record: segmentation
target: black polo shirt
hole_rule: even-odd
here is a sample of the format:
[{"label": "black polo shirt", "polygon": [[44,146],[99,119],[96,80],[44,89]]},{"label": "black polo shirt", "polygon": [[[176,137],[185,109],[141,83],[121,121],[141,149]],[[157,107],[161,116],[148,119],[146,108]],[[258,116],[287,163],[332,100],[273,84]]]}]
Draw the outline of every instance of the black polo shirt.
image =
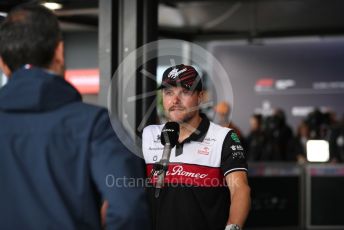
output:
[{"label": "black polo shirt", "polygon": [[[234,171],[247,171],[246,156],[237,135],[231,129],[225,128],[210,122],[206,116],[201,113],[202,121],[194,133],[193,133],[181,143],[179,143],[172,149],[168,171],[165,178],[165,187],[161,189],[159,197],[155,198],[155,190],[154,185],[157,177],[153,176],[150,186],[147,189],[152,210],[153,224],[156,230],[193,230],[223,230],[227,224],[230,202],[229,190],[225,182],[224,176]],[[143,152],[147,167],[147,175],[150,175],[154,164],[160,160],[162,156],[163,146],[160,142],[160,136],[163,125],[153,125],[145,128],[142,137],[143,147]]]}]

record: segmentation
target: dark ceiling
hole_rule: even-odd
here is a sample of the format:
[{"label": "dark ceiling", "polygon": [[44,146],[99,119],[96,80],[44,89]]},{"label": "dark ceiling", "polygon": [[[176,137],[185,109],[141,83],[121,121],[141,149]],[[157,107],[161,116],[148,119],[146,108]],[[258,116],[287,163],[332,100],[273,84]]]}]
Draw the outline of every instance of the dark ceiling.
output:
[{"label": "dark ceiling", "polygon": [[[210,1],[202,0],[195,1],[189,0],[160,0],[159,7],[159,32],[161,36],[194,39],[199,37],[216,36],[222,36],[239,38],[272,37],[277,36],[334,35],[344,35],[344,0],[229,0],[225,1],[217,0]],[[91,29],[96,30],[98,23],[98,0],[55,0],[63,5],[63,9],[56,11],[62,25],[65,30],[82,30]],[[33,2],[28,0],[0,0],[0,12],[6,12],[14,6],[20,3],[27,2]]]}]

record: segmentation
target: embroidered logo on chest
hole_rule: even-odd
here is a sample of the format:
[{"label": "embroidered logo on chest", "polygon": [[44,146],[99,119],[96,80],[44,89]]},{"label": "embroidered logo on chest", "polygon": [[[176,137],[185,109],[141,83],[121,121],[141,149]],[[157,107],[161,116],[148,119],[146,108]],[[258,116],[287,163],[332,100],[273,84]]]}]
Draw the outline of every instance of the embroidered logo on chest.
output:
[{"label": "embroidered logo on chest", "polygon": [[198,150],[198,154],[207,155],[209,155],[210,151],[210,148],[206,146],[204,146],[199,149]]}]

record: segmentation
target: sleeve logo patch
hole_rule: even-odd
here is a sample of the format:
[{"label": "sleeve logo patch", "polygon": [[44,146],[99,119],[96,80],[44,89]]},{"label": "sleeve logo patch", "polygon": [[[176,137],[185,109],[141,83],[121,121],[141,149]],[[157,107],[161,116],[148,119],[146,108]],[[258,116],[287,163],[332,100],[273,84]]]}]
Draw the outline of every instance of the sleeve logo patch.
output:
[{"label": "sleeve logo patch", "polygon": [[232,145],[230,148],[234,151],[238,150],[239,151],[243,151],[243,147],[240,145]]},{"label": "sleeve logo patch", "polygon": [[242,152],[233,152],[232,154],[232,158],[235,159],[245,159],[244,153]]},{"label": "sleeve logo patch", "polygon": [[239,137],[238,137],[236,133],[232,133],[231,136],[232,140],[235,142],[240,143]]}]

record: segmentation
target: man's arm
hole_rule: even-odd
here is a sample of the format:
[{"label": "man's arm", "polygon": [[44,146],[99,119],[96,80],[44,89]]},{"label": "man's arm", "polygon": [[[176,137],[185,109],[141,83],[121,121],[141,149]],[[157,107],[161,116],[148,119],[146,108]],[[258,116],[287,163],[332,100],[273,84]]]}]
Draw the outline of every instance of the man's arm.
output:
[{"label": "man's arm", "polygon": [[106,200],[107,203],[103,210],[103,220],[105,215],[106,229],[112,230],[123,229],[130,230],[145,229],[150,229],[150,220],[148,216],[149,212],[146,197],[142,183],[135,184],[140,177],[142,182],[144,175],[143,161],[137,157],[132,153],[122,144],[112,128],[107,112],[105,110],[100,113],[94,126],[91,140],[91,153],[90,164],[92,177],[97,189],[101,195],[102,200]]},{"label": "man's arm", "polygon": [[230,191],[230,196],[231,204],[228,217],[227,224],[235,224],[243,227],[244,224],[250,209],[250,188],[248,184],[247,173],[247,167],[246,154],[237,134],[232,130],[227,133],[222,148],[221,163],[221,167],[224,173],[228,187]]},{"label": "man's arm", "polygon": [[230,173],[225,177],[230,193],[231,204],[227,224],[237,224],[242,228],[249,213],[251,200],[250,199],[250,188],[248,184],[247,175],[246,171],[236,171],[231,173]]}]

